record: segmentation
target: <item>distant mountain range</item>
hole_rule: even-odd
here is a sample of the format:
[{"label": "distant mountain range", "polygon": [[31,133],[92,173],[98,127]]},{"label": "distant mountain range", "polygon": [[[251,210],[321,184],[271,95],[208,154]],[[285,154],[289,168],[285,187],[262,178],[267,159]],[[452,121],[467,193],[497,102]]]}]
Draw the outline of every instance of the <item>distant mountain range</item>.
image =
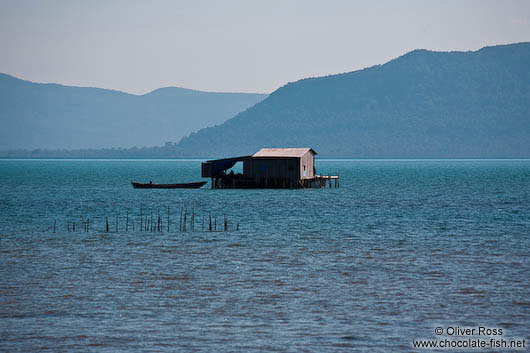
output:
[{"label": "distant mountain range", "polygon": [[321,156],[333,157],[390,158],[405,157],[530,157],[530,42],[484,48],[474,52],[435,52],[424,50],[416,50],[384,64],[353,72],[317,78],[311,78],[288,84],[274,92],[266,99],[218,126],[203,129],[181,140],[174,152],[183,156],[226,156],[252,153],[263,147],[285,147],[306,146],[314,148]]},{"label": "distant mountain range", "polygon": [[144,95],[134,95],[112,90],[34,83],[18,79],[10,75],[0,74],[0,120],[2,124],[0,131],[0,150],[27,149],[70,149],[115,147],[152,146],[160,145],[167,141],[177,141],[184,136],[200,128],[221,123],[265,98],[265,94],[229,93],[204,92],[174,87],[162,88]]},{"label": "distant mountain range", "polygon": [[[102,150],[14,152],[3,156],[38,157],[215,157],[251,154],[263,147],[312,147],[323,157],[386,158],[453,158],[530,157],[530,42],[482,48],[478,51],[462,52],[435,52],[424,50],[415,50],[385,64],[347,73],[316,78],[310,78],[287,84],[271,94],[267,98],[219,125],[202,129],[183,138],[177,143],[149,149],[110,149]],[[112,112],[106,112],[106,123],[117,131],[128,125],[122,120],[114,121]],[[174,106],[170,104],[172,98],[167,98],[165,106],[155,106],[149,116],[155,116],[155,107],[169,115]],[[122,102],[112,108],[135,110]],[[161,141],[168,138],[155,132],[151,138]],[[114,92],[117,101],[122,93]],[[76,119],[89,119],[86,114]],[[76,134],[84,134],[80,128]],[[138,137],[131,136],[131,141]]]}]

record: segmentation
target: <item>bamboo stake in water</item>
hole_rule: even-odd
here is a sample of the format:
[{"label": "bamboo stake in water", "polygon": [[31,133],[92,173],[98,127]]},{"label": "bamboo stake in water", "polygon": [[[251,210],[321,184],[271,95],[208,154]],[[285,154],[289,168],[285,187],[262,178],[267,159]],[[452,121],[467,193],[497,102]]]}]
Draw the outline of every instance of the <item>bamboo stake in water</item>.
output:
[{"label": "bamboo stake in water", "polygon": [[179,227],[179,231],[182,231],[182,227],[183,213],[183,206],[181,207],[180,220]]},{"label": "bamboo stake in water", "polygon": [[195,216],[194,209],[193,207],[192,211],[191,226],[190,226],[192,233],[194,230]]},{"label": "bamboo stake in water", "polygon": [[211,212],[209,212],[209,230],[211,233],[212,229],[212,221]]},{"label": "bamboo stake in water", "polygon": [[109,233],[109,227],[108,218],[106,215],[106,229],[105,227],[107,233],[108,231]]},{"label": "bamboo stake in water", "polygon": [[126,211],[126,232],[128,232],[128,211]]},{"label": "bamboo stake in water", "polygon": [[170,228],[170,208],[168,205],[168,211],[167,226],[167,231],[169,234]]},{"label": "bamboo stake in water", "polygon": [[228,229],[228,222],[227,217],[225,212],[224,217],[224,231],[226,232]]},{"label": "bamboo stake in water", "polygon": [[143,220],[142,209],[142,205],[140,208],[140,231],[144,230],[143,229]]},{"label": "bamboo stake in water", "polygon": [[160,232],[161,230],[161,224],[160,209],[158,209],[158,213],[157,226],[157,231]]},{"label": "bamboo stake in water", "polygon": [[183,222],[183,226],[182,231],[185,232],[186,232],[186,225],[187,211],[185,211],[184,214]]},{"label": "bamboo stake in water", "polygon": [[56,232],[56,219],[54,219],[53,230],[54,235]]}]

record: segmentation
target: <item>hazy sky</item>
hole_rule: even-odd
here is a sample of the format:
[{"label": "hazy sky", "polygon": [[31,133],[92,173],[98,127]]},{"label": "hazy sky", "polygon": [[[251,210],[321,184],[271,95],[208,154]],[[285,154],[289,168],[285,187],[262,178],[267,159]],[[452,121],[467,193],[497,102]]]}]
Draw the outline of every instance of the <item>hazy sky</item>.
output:
[{"label": "hazy sky", "polygon": [[212,91],[253,92],[269,93],[288,82],[303,78],[351,71],[382,63],[417,48],[446,51],[455,50],[475,50],[484,46],[525,41],[530,41],[530,1],[464,1],[405,1],[346,1],[230,0],[208,1],[59,0],[53,1],[0,0],[0,71],[35,82],[54,82],[70,85],[110,88],[140,94],[165,86],[175,86]]}]

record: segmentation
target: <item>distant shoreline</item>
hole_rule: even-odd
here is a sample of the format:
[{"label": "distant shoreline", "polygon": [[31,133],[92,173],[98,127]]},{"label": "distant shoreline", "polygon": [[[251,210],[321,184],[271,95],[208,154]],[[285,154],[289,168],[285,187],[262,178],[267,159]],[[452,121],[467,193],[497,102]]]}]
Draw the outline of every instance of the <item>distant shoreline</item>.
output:
[{"label": "distant shoreline", "polygon": [[[325,157],[321,158],[317,158],[316,161],[324,161],[328,162],[335,161],[339,162],[354,161],[364,162],[369,161],[377,161],[382,162],[387,161],[391,162],[396,161],[410,162],[419,161],[530,161],[530,157],[509,157],[503,158],[497,157],[485,158],[469,157],[470,158],[462,157],[449,158],[441,157],[411,158],[346,158]],[[213,159],[216,157],[194,158],[141,158],[71,158],[67,157],[61,158],[49,157],[36,158],[4,157],[0,157],[0,161],[169,161],[184,162],[188,161],[192,162],[197,161],[203,161]]]}]

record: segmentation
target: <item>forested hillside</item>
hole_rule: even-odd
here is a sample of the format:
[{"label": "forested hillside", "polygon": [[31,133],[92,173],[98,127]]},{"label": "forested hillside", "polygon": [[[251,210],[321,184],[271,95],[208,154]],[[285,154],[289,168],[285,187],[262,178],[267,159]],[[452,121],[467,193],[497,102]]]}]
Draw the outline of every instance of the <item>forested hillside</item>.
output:
[{"label": "forested hillside", "polygon": [[252,153],[262,147],[281,147],[304,146],[313,147],[321,156],[338,157],[503,157],[530,156],[530,42],[484,48],[474,52],[436,52],[417,50],[384,64],[349,73],[301,80],[280,88],[263,101],[219,126],[203,129],[182,140],[174,151],[180,156],[216,156]]}]

